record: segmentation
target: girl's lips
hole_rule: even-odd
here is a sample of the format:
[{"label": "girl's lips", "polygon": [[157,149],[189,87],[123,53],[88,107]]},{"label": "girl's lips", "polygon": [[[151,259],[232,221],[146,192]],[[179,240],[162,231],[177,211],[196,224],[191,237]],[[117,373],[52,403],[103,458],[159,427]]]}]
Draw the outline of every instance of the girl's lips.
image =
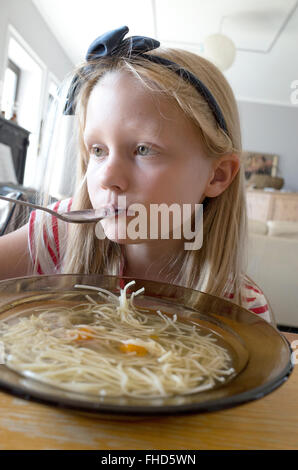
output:
[{"label": "girl's lips", "polygon": [[127,208],[125,209],[118,208],[115,212],[116,216],[125,214],[125,215],[129,216],[133,216],[135,215],[135,211],[133,211]]},{"label": "girl's lips", "polygon": [[114,213],[124,213],[124,212],[128,215],[135,215],[135,211],[129,209],[129,205],[123,206],[118,206],[115,204],[108,204],[105,206],[109,212]]},{"label": "girl's lips", "polygon": [[130,216],[136,216],[135,211],[130,210],[127,208],[114,208],[110,209],[110,207],[106,212],[108,218],[117,217],[118,219],[118,216],[125,215],[129,217]]},{"label": "girl's lips", "polygon": [[118,206],[115,204],[111,203],[107,203],[107,204],[102,205],[102,210],[104,210],[106,212],[107,216],[115,216],[125,214],[128,216],[134,216],[136,215],[135,210],[133,210],[129,209],[129,206]]},{"label": "girl's lips", "polygon": [[127,213],[127,209],[125,208],[116,208],[115,210],[115,214],[116,216],[121,215],[125,213]]},{"label": "girl's lips", "polygon": [[[129,212],[127,208],[108,207],[107,207],[105,209],[106,216],[109,217],[118,217],[118,215],[122,215],[124,214],[128,215],[128,211]],[[134,215],[132,212],[131,213],[131,215]]]}]

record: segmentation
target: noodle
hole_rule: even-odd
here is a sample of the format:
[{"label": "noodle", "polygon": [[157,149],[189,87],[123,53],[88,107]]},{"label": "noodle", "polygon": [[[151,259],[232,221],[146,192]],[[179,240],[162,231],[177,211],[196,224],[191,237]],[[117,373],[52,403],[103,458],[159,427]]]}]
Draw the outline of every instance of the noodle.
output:
[{"label": "noodle", "polygon": [[[219,383],[225,381],[236,372],[231,365],[231,358],[227,350],[216,343],[217,339],[211,335],[203,335],[195,323],[178,321],[176,315],[170,316],[158,310],[157,314],[134,306],[134,298],[145,290],[143,288],[127,297],[127,289],[134,281],[127,284],[118,297],[105,289],[76,284],[76,288],[90,290],[85,296],[86,300],[74,306],[39,307],[35,309],[35,314],[20,318],[13,325],[4,320],[0,324],[0,338],[5,348],[5,362],[8,367],[21,373],[26,376],[63,389],[100,396],[126,396],[142,398],[190,394],[210,389]],[[99,300],[95,301],[90,295],[91,290],[96,291]]]}]

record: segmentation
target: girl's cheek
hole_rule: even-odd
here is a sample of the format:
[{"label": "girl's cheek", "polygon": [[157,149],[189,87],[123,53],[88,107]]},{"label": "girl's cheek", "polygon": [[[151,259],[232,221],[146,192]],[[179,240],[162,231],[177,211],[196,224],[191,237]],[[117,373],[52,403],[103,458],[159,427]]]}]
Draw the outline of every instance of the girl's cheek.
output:
[{"label": "girl's cheek", "polygon": [[100,176],[98,170],[98,169],[91,161],[88,166],[87,168],[86,177],[88,189],[88,191],[90,187],[90,190],[99,190],[100,188]]}]

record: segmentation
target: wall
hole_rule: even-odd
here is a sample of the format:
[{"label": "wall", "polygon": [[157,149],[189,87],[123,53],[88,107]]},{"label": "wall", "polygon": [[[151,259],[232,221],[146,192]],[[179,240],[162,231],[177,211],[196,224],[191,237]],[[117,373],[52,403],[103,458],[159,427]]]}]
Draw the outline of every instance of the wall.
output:
[{"label": "wall", "polygon": [[[232,67],[225,72],[225,75],[235,92],[237,99],[241,100],[260,101],[268,103],[290,105],[291,83],[298,78],[298,56],[297,52],[298,30],[298,7],[293,14],[278,37],[270,50],[266,52],[255,52],[247,50],[237,50],[235,61]],[[228,35],[229,31],[223,31]]]},{"label": "wall", "polygon": [[298,8],[297,8],[271,49],[267,53],[237,50],[236,58],[233,66],[224,73],[235,94],[239,107],[242,128],[243,146],[245,150],[268,153],[277,153],[280,157],[278,176],[285,178],[285,185],[283,189],[298,191],[298,105],[291,102],[291,95],[293,91],[291,85],[294,80],[298,80],[298,56],[297,52]]},{"label": "wall", "polygon": [[249,151],[258,151],[266,153],[273,153],[279,155],[279,164],[277,176],[282,176],[285,180],[284,189],[298,192],[298,106],[288,106],[257,102],[238,101],[242,132],[242,139],[243,149]]},{"label": "wall", "polygon": [[35,7],[30,0],[1,0],[0,7],[0,79],[4,80],[5,52],[7,37],[7,32],[8,24],[12,24],[19,33],[40,58],[45,64],[48,69],[55,75],[58,80],[62,80],[68,72],[72,70],[73,65],[51,32],[43,19]]}]

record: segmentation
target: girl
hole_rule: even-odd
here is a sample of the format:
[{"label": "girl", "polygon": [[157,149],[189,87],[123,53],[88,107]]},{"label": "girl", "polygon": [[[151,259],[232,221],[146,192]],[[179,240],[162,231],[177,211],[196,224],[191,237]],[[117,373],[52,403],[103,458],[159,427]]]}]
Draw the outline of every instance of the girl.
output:
[{"label": "girl", "polygon": [[240,125],[236,103],[231,89],[221,72],[208,61],[192,53],[181,50],[162,49],[157,41],[142,37],[124,38],[128,31],[126,26],[97,38],[91,45],[84,64],[75,72],[64,113],[78,115],[79,160],[76,192],[71,200],[58,202],[54,210],[97,208],[104,203],[119,207],[120,196],[125,196],[125,208],[134,203],[141,204],[150,213],[151,204],[177,204],[181,207],[185,204],[203,204],[203,246],[198,250],[184,250],[184,238],[170,239],[122,236],[131,218],[127,212],[102,221],[105,238],[97,236],[94,224],[68,225],[38,211],[31,214],[29,224],[1,239],[2,278],[34,273],[95,273],[112,274],[174,283],[224,297],[249,309],[269,321],[272,317],[263,293],[245,274],[246,209],[245,204],[243,169],[240,161],[241,151]]}]

